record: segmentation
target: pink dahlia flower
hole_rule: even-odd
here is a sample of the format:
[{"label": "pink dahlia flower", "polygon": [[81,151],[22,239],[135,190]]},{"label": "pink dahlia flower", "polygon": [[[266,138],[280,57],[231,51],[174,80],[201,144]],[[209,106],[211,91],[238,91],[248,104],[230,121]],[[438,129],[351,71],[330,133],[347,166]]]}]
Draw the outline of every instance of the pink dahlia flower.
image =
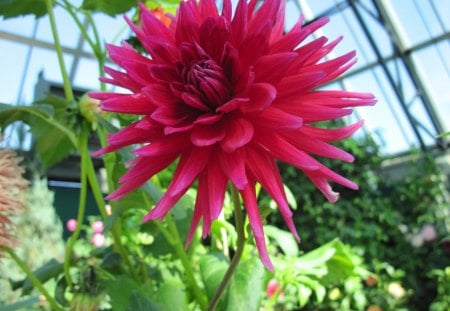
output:
[{"label": "pink dahlia flower", "polygon": [[284,33],[285,0],[264,1],[257,9],[257,0],[240,0],[233,15],[231,0],[224,0],[221,13],[213,0],[181,1],[177,14],[168,27],[142,5],[140,18],[142,27],[138,27],[126,18],[148,55],[142,55],[125,42],[122,46],[108,46],[110,58],[124,70],[120,71],[104,68],[109,77],[101,80],[129,90],[129,94],[101,92],[89,94],[101,101],[101,109],[112,112],[139,115],[140,119],[109,137],[109,145],[96,153],[98,155],[136,144],[143,144],[134,151],[136,158],[129,163],[129,171],[119,179],[122,186],[109,195],[108,199],[118,199],[142,185],[151,177],[178,159],[177,167],[170,185],[162,198],[143,220],[162,219],[193,183],[198,179],[198,190],[191,228],[188,238],[189,242],[198,223],[203,218],[203,237],[210,233],[211,223],[220,214],[227,184],[231,182],[240,192],[262,261],[269,270],[273,269],[266,247],[262,221],[259,211],[254,186],[257,181],[277,203],[281,214],[295,237],[299,239],[286,198],[276,160],[288,163],[303,171],[331,202],[337,201],[338,194],[332,191],[329,180],[355,190],[358,185],[327,168],[312,156],[318,155],[352,162],[353,156],[329,143],[348,137],[361,126],[362,122],[336,129],[318,128],[313,123],[342,117],[352,113],[351,107],[374,104],[374,95],[339,90],[329,91],[315,89],[339,76],[355,63],[355,53],[351,52],[331,60],[324,60],[342,38],[329,42],[324,36],[307,43],[303,42],[312,32],[326,24],[329,19],[323,18],[303,27],[301,18],[289,32]]}]

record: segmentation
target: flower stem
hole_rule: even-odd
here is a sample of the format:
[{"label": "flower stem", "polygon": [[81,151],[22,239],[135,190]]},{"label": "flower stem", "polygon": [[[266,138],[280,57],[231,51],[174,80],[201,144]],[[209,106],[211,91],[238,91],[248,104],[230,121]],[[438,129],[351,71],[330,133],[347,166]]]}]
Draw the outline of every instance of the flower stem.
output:
[{"label": "flower stem", "polygon": [[3,248],[23,271],[31,282],[47,300],[50,305],[52,310],[62,311],[63,309],[58,303],[48,292],[40,281],[34,274],[31,270],[16,254],[11,248],[4,246]]},{"label": "flower stem", "polygon": [[231,279],[231,278],[235,271],[242,256],[244,249],[246,240],[245,236],[244,223],[244,217],[242,212],[241,207],[238,190],[231,184],[230,185],[232,198],[234,209],[235,224],[237,232],[237,246],[236,251],[226,272],[221,282],[209,304],[208,311],[212,311],[216,309],[215,308]]},{"label": "flower stem", "polygon": [[[170,236],[168,240],[171,241],[177,255],[181,261],[184,268],[188,283],[192,290],[194,295],[202,310],[206,310],[207,304],[205,298],[196,281],[192,267],[190,261],[180,237],[178,230],[169,212],[165,217],[168,229],[168,234],[166,231],[165,235],[169,234]],[[162,230],[164,235],[165,230]]]},{"label": "flower stem", "polygon": [[64,268],[64,272],[67,284],[70,288],[73,283],[72,279],[70,275],[70,267],[73,248],[75,243],[79,236],[85,213],[87,192],[87,165],[86,156],[84,150],[87,150],[87,142],[88,132],[85,127],[80,134],[79,146],[81,155],[81,170],[80,174],[81,184],[79,202],[77,220],[77,224],[75,231],[69,239],[67,245],[65,255]]},{"label": "flower stem", "polygon": [[64,61],[63,56],[62,47],[60,43],[56,25],[53,9],[52,0],[46,0],[46,6],[49,17],[50,24],[53,36],[55,48],[57,53],[58,60],[63,81],[63,85],[66,98],[69,102],[74,100],[74,96],[72,88],[69,77],[66,70]]}]

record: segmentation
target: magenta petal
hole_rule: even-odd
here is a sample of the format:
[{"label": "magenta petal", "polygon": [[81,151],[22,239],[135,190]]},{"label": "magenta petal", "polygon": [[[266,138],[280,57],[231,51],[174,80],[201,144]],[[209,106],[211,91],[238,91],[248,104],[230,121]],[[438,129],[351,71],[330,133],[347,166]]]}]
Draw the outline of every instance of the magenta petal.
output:
[{"label": "magenta petal", "polygon": [[205,167],[207,165],[211,152],[211,148],[203,147],[205,148],[193,148],[189,151],[185,152],[181,157],[177,167],[175,171],[174,176],[169,186],[168,193],[170,189],[171,196],[174,196],[181,192],[185,192],[188,187],[192,184],[195,179]]},{"label": "magenta petal", "polygon": [[259,58],[255,65],[255,82],[264,82],[269,83],[275,85],[285,76],[287,71],[289,67],[296,58],[298,53],[292,52],[284,52],[286,53],[281,53],[266,55]]},{"label": "magenta petal", "polygon": [[254,83],[251,88],[248,95],[250,99],[250,101],[242,106],[242,110],[249,112],[256,111],[260,111],[270,106],[276,97],[277,95],[277,89],[273,85],[266,83]]},{"label": "magenta petal", "polygon": [[256,115],[253,120],[253,124],[259,126],[268,128],[272,128],[279,131],[288,130],[295,130],[300,128],[303,124],[303,118],[287,113],[282,110],[273,107],[269,107],[262,112]]},{"label": "magenta petal", "polygon": [[255,191],[253,186],[249,184],[240,192],[242,196],[243,202],[248,215],[250,225],[253,232],[254,237],[255,241],[261,260],[264,265],[269,271],[273,271],[274,268],[269,256],[266,245],[262,221],[256,200],[256,196]]},{"label": "magenta petal", "polygon": [[246,120],[242,118],[236,118],[234,119],[230,119],[226,125],[226,134],[225,138],[221,141],[221,145],[222,149],[226,152],[231,152],[249,143],[253,136],[254,129],[251,123]]},{"label": "magenta petal", "polygon": [[292,217],[293,214],[288,205],[287,200],[282,181],[278,168],[274,160],[261,150],[251,150],[253,151],[248,153],[248,165],[256,179],[275,201],[277,204],[284,220],[297,241],[300,241],[300,238],[295,227]]},{"label": "magenta petal", "polygon": [[246,155],[245,150],[242,148],[234,151],[230,153],[219,152],[219,162],[223,171],[228,177],[237,189],[242,190],[248,183],[245,166],[246,160]]},{"label": "magenta petal", "polygon": [[321,140],[325,142],[330,142],[342,140],[347,138],[351,136],[355,132],[365,123],[361,120],[351,125],[336,129],[329,129],[319,128],[311,126],[304,126],[299,130],[304,134]]},{"label": "magenta petal", "polygon": [[199,182],[198,186],[196,199],[190,229],[189,229],[186,242],[186,248],[191,242],[194,233],[201,219],[204,214],[204,208],[209,205],[208,194],[208,185],[207,181],[206,174],[202,174],[199,178]]},{"label": "magenta petal", "polygon": [[212,161],[208,166],[207,170],[209,199],[210,219],[212,221],[217,219],[222,209],[228,179],[222,170],[217,161]]},{"label": "magenta petal", "polygon": [[226,136],[225,132],[221,126],[214,125],[210,126],[203,126],[199,125],[194,127],[191,133],[191,142],[195,145],[200,147],[212,145],[222,140]]}]

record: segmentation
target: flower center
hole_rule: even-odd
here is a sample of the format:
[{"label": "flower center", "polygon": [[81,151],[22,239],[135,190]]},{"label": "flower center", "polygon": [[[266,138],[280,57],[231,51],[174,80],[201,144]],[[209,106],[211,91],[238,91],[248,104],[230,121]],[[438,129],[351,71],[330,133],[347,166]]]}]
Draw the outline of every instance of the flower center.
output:
[{"label": "flower center", "polygon": [[184,68],[183,73],[186,84],[186,89],[192,93],[200,97],[202,102],[213,110],[227,101],[230,96],[230,88],[228,80],[225,75],[223,69],[214,60],[209,59],[197,61],[191,64],[190,68]]}]

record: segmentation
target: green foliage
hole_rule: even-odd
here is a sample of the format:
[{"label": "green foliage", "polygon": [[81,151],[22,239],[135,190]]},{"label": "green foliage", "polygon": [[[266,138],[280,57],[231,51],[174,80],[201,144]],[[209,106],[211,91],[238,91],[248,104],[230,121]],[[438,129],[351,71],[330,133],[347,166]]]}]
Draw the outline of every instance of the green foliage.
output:
[{"label": "green foliage", "polygon": [[11,18],[20,16],[25,15],[29,15],[31,14],[38,18],[46,14],[47,13],[46,4],[46,0],[0,0],[0,16],[3,16],[5,18]]},{"label": "green foliage", "polygon": [[128,11],[132,8],[136,6],[138,0],[84,0],[81,8],[85,10],[98,11],[104,13],[108,15],[113,16],[124,13]]},{"label": "green foliage", "polygon": [[[449,254],[445,252],[438,239],[447,233],[443,216],[448,205],[442,195],[442,181],[437,167],[432,158],[419,154],[410,157],[411,164],[404,178],[387,178],[379,172],[382,159],[378,154],[376,146],[370,139],[358,141],[349,139],[339,145],[354,154],[357,159],[355,163],[349,164],[323,159],[323,163],[339,173],[355,181],[360,187],[359,191],[352,191],[335,185],[336,191],[341,193],[339,201],[333,204],[326,202],[324,198],[304,176],[291,167],[281,167],[284,180],[297,199],[299,207],[294,217],[302,239],[302,247],[307,250],[317,247],[336,237],[340,238],[344,243],[352,245],[363,257],[368,264],[367,269],[374,271],[379,270],[383,275],[378,275],[379,286],[361,289],[361,293],[366,296],[366,302],[387,307],[406,305],[412,310],[424,310],[428,307],[436,293],[436,286],[434,281],[428,277],[426,272],[434,268],[442,268],[449,259]],[[408,295],[394,303],[392,297],[385,300],[387,288],[392,276],[386,275],[386,270],[376,268],[379,262],[387,263],[395,270],[403,271],[403,277],[397,280],[407,289]],[[427,224],[432,225],[437,231],[437,239],[414,246],[414,240],[419,236],[422,229]],[[281,226],[283,222],[277,214],[270,214],[270,221]],[[349,289],[342,288],[344,295]]]},{"label": "green foliage", "polygon": [[437,289],[437,294],[436,298],[432,303],[430,307],[430,311],[441,311],[450,310],[450,266],[445,267],[447,268],[441,269],[436,269],[431,271],[430,276],[431,276],[437,279],[438,286]]}]

